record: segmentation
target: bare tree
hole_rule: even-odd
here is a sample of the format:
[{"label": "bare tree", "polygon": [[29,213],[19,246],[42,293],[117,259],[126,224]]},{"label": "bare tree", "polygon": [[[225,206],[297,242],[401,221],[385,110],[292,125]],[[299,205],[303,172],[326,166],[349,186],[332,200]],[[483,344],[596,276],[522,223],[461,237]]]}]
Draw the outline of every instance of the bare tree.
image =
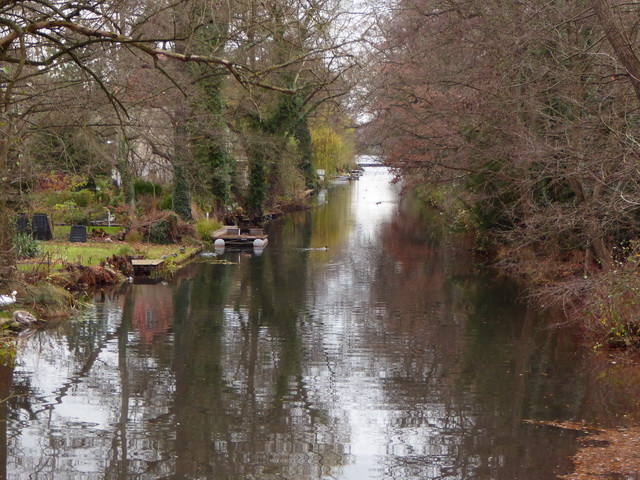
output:
[{"label": "bare tree", "polygon": [[379,22],[382,40],[378,45],[380,58],[372,82],[370,139],[382,148],[387,162],[415,184],[428,189],[432,199],[455,205],[454,213],[464,217],[479,232],[501,245],[504,261],[522,271],[525,264],[540,277],[542,259],[571,260],[574,273],[594,268],[609,269],[612,259],[611,246],[637,236],[638,180],[636,138],[636,98],[631,82],[621,81],[635,76],[631,60],[623,67],[602,41],[597,20],[587,2],[519,2],[505,6],[503,2],[427,1],[402,0]]},{"label": "bare tree", "polygon": [[[116,131],[125,132],[118,138],[127,140],[130,134],[128,125],[145,122],[133,112],[143,104],[150,105],[158,112],[164,109],[174,123],[188,124],[189,113],[178,122],[175,112],[186,111],[178,97],[186,98],[194,93],[193,84],[199,82],[181,64],[202,65],[201,75],[205,77],[211,73],[230,79],[242,88],[244,101],[257,105],[261,90],[276,94],[314,98],[322,91],[331,96],[330,85],[350,64],[337,59],[349,57],[344,45],[354,39],[331,41],[330,26],[315,22],[313,35],[306,35],[303,48],[289,48],[296,44],[291,36],[282,45],[284,55],[273,55],[275,31],[270,11],[281,9],[285,14],[288,32],[310,30],[309,18],[323,18],[331,2],[294,3],[280,0],[269,3],[251,1],[220,10],[216,2],[207,0],[170,0],[150,3],[133,0],[100,0],[92,2],[72,3],[61,0],[2,1],[0,9],[0,160],[5,174],[2,178],[0,205],[0,248],[4,265],[11,260],[9,184],[20,176],[23,163],[21,153],[36,124],[42,124],[46,112],[59,113],[67,101],[78,111],[77,97],[64,93],[73,89],[91,102],[93,115],[85,116],[84,125],[102,124],[111,126],[114,138]],[[209,30],[212,21],[228,26],[216,34],[217,38],[214,47],[202,48],[207,39],[197,34]],[[153,66],[156,74],[154,80],[135,87],[132,83],[149,64]],[[185,128],[181,127],[180,152],[190,148]],[[283,83],[283,72],[297,80]]]}]

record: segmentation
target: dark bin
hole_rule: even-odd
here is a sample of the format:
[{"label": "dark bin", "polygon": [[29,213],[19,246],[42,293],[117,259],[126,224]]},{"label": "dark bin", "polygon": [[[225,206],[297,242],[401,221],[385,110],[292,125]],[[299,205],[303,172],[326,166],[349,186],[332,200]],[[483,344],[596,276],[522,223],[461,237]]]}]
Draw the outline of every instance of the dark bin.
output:
[{"label": "dark bin", "polygon": [[30,231],[30,224],[29,219],[26,213],[19,213],[15,221],[16,231],[18,234],[29,233]]},{"label": "dark bin", "polygon": [[70,232],[70,239],[69,237],[70,242],[87,242],[87,233],[85,225],[72,225]]},{"label": "dark bin", "polygon": [[39,240],[51,240],[53,237],[53,227],[50,219],[48,215],[43,213],[35,213],[32,218],[32,236]]}]

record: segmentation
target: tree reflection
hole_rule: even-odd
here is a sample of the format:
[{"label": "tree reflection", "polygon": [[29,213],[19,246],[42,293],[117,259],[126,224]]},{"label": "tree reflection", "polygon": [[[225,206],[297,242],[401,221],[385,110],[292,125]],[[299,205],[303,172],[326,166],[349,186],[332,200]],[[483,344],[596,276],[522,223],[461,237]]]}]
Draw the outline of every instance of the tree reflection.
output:
[{"label": "tree reflection", "polygon": [[[559,336],[550,330],[540,328],[536,312],[520,304],[513,289],[504,284],[498,286],[492,279],[478,277],[469,258],[446,242],[424,237],[423,225],[409,208],[390,222],[381,233],[390,256],[380,256],[378,269],[387,273],[374,286],[377,296],[387,308],[366,331],[366,337],[380,362],[374,369],[389,372],[383,385],[389,403],[398,409],[388,420],[387,452],[383,456],[384,478],[469,478],[478,479],[555,478],[556,473],[570,466],[564,458],[571,454],[575,434],[559,431],[551,435],[521,422],[528,418],[547,418],[551,414],[569,417],[575,412],[579,401],[552,413],[548,397],[571,398],[568,391],[560,392],[573,379],[564,372],[553,371],[553,365],[565,362],[555,344]],[[550,456],[558,460],[549,463]]]},{"label": "tree reflection", "polygon": [[[140,478],[257,478],[264,479],[385,478],[552,479],[573,446],[572,435],[521,423],[526,418],[559,419],[580,415],[583,392],[561,336],[540,327],[536,312],[514,301],[515,291],[478,274],[471,259],[436,232],[434,219],[408,202],[400,206],[387,174],[368,173],[357,184],[330,191],[327,208],[291,215],[270,226],[270,244],[260,257],[247,252],[226,252],[223,262],[196,262],[178,272],[171,284],[131,285],[106,296],[75,322],[31,338],[20,356],[13,380],[13,396],[7,404],[6,471],[16,477],[111,479]],[[326,245],[328,250],[307,250]]]},{"label": "tree reflection", "polygon": [[[189,280],[182,281],[175,293],[176,323],[175,373],[176,377],[176,423],[177,475],[181,478],[211,477],[226,478],[237,476],[244,478],[322,478],[339,459],[340,453],[331,453],[336,446],[325,441],[334,419],[311,403],[303,373],[305,352],[299,328],[305,319],[306,274],[304,251],[270,248],[261,256],[252,258],[240,252],[233,257],[239,265],[216,265],[197,269]],[[310,233],[309,219],[296,225],[298,246],[307,244]]]}]

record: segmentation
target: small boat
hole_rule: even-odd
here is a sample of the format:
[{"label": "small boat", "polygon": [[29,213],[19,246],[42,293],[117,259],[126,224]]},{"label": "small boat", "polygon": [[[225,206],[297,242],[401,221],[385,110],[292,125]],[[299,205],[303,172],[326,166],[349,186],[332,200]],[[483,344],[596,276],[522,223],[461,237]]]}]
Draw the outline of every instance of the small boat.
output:
[{"label": "small boat", "polygon": [[234,226],[225,226],[212,233],[213,242],[216,247],[222,247],[226,246],[233,247],[250,247],[263,248],[267,246],[268,242],[268,235],[264,234],[264,230],[261,228],[241,228]]}]

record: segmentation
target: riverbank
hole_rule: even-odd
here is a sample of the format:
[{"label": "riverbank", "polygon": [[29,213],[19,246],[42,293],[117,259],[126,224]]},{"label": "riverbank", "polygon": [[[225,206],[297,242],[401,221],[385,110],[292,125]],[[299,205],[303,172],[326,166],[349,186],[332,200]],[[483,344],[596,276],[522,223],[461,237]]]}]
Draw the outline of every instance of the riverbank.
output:
[{"label": "riverbank", "polygon": [[42,243],[42,252],[38,257],[19,260],[4,283],[4,288],[9,292],[16,291],[14,303],[3,305],[0,311],[0,322],[4,338],[0,345],[0,350],[8,349],[8,352],[0,352],[0,361],[6,358],[12,359],[13,343],[11,339],[19,328],[11,319],[14,311],[24,310],[34,315],[41,325],[52,321],[66,318],[88,301],[92,291],[104,285],[115,285],[129,281],[134,274],[132,263],[132,259],[163,260],[158,270],[159,275],[169,276],[179,267],[187,263],[201,248],[201,244],[179,245],[164,245],[136,242],[115,241],[108,238],[79,243],[54,240]]},{"label": "riverbank", "polygon": [[610,265],[591,265],[585,252],[577,250],[570,252],[563,258],[542,258],[533,252],[519,252],[515,255],[512,249],[498,247],[489,261],[498,271],[521,279],[528,296],[540,309],[557,311],[557,323],[572,328],[586,348],[596,351],[605,351],[613,355],[619,352],[640,356],[640,276],[638,272],[640,251],[634,241],[628,247],[619,249]]},{"label": "riverbank", "polygon": [[[89,301],[92,292],[97,288],[107,285],[115,285],[130,281],[136,274],[168,277],[194,257],[206,244],[211,235],[222,223],[214,220],[202,220],[194,225],[184,224],[178,219],[165,214],[167,220],[160,230],[152,227],[163,222],[156,217],[151,221],[139,221],[134,228],[125,229],[121,227],[89,227],[84,241],[70,241],[70,226],[57,226],[53,240],[37,241],[29,235],[23,240],[25,251],[38,252],[28,256],[22,255],[13,268],[7,270],[3,276],[3,289],[7,292],[16,291],[16,301],[10,305],[0,306],[0,336],[4,328],[10,336],[17,326],[10,321],[12,312],[19,308],[23,308],[43,322],[53,319],[64,319]],[[264,221],[279,217],[285,213],[311,208],[305,194],[305,201],[294,204],[280,205],[263,218]],[[136,273],[134,264],[137,259],[151,261],[152,266]],[[243,215],[228,220],[244,220]],[[155,241],[156,237],[169,242]],[[143,238],[153,240],[142,242]],[[18,256],[22,250],[18,247]]]}]

